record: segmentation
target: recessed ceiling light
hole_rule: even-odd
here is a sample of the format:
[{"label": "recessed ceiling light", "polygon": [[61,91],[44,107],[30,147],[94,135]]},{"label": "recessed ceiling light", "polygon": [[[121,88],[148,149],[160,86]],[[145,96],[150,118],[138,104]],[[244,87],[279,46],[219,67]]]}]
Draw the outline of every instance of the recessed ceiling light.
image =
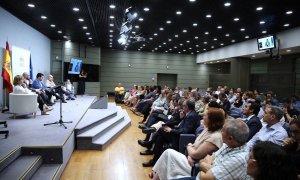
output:
[{"label": "recessed ceiling light", "polygon": [[55,27],[57,26],[54,24],[49,25],[54,28]]},{"label": "recessed ceiling light", "polygon": [[288,14],[288,15],[293,13],[294,12],[290,10],[285,13]]},{"label": "recessed ceiling light", "polygon": [[206,51],[205,47],[203,50]]},{"label": "recessed ceiling light", "polygon": [[116,18],[113,16],[108,17],[111,19],[112,19]]},{"label": "recessed ceiling light", "polygon": [[109,41],[113,41],[113,39],[109,39]]},{"label": "recessed ceiling light", "polygon": [[222,29],[222,26],[217,26],[218,29]]},{"label": "recessed ceiling light", "polygon": [[108,43],[111,45],[112,45],[112,42]]},{"label": "recessed ceiling light", "polygon": [[155,33],[152,35],[156,36],[159,34]]},{"label": "recessed ceiling light", "polygon": [[172,51],[172,49],[168,49],[171,51]]},{"label": "recessed ceiling light", "polygon": [[83,22],[85,20],[83,18],[79,18],[78,21]]},{"label": "recessed ceiling light", "polygon": [[259,11],[263,10],[263,7],[257,7],[256,10]]},{"label": "recessed ceiling light", "polygon": [[79,10],[79,8],[75,7],[74,6],[73,11],[78,12]]},{"label": "recessed ceiling light", "polygon": [[152,36],[151,38],[150,36],[149,40],[153,40]]},{"label": "recessed ceiling light", "polygon": [[290,25],[288,24],[284,24],[284,27],[288,27]]},{"label": "recessed ceiling light", "polygon": [[216,47],[215,46],[211,46],[212,49]]},{"label": "recessed ceiling light", "polygon": [[193,38],[197,39],[200,37],[196,36]]},{"label": "recessed ceiling light", "polygon": [[182,32],[185,33],[188,31],[185,29],[184,28]]},{"label": "recessed ceiling light", "polygon": [[87,29],[87,27],[85,26],[81,27],[84,29]]},{"label": "recessed ceiling light", "polygon": [[227,33],[225,36],[228,37],[231,35]]},{"label": "recessed ceiling light", "polygon": [[113,27],[115,25],[113,24],[109,24],[110,27]]},{"label": "recessed ceiling light", "polygon": [[171,40],[173,39],[168,39],[169,42],[173,41]]},{"label": "recessed ceiling light", "polygon": [[178,54],[181,54],[181,52],[178,52]]},{"label": "recessed ceiling light", "polygon": [[134,31],[132,31],[132,34],[136,34],[136,32]]},{"label": "recessed ceiling light", "polygon": [[258,23],[262,24],[265,24],[265,21],[261,21]]},{"label": "recessed ceiling light", "polygon": [[167,24],[171,24],[171,21],[169,20],[166,21]]},{"label": "recessed ceiling light", "polygon": [[263,34],[267,33],[267,31],[263,30],[265,31],[262,31]]},{"label": "recessed ceiling light", "polygon": [[160,26],[159,30],[162,31],[165,29],[161,27]]},{"label": "recessed ceiling light", "polygon": [[234,18],[234,21],[239,21],[239,18],[235,17],[237,18]]},{"label": "recessed ceiling light", "polygon": [[35,7],[35,5],[31,3],[30,4],[29,2],[28,7],[33,8]]},{"label": "recessed ceiling light", "polygon": [[192,55],[195,53],[191,52]]},{"label": "recessed ceiling light", "polygon": [[116,8],[117,7],[113,4],[112,3],[109,7],[112,9]]},{"label": "recessed ceiling light", "polygon": [[163,42],[164,45],[166,45],[166,42]]},{"label": "recessed ceiling light", "polygon": [[69,37],[65,36],[63,36],[64,39],[65,37],[65,39]]},{"label": "recessed ceiling light", "polygon": [[206,17],[207,18],[211,18],[213,16],[211,14],[207,14]]},{"label": "recessed ceiling light", "polygon": [[60,30],[56,32],[60,33],[58,34],[61,34],[63,32]]},{"label": "recessed ceiling light", "polygon": [[241,28],[240,31],[245,31],[245,28]]},{"label": "recessed ceiling light", "polygon": [[193,48],[190,47],[189,49],[191,50]]},{"label": "recessed ceiling light", "polygon": [[144,19],[143,18],[139,18],[139,21],[143,21]]},{"label": "recessed ceiling light", "polygon": [[245,36],[245,39],[248,39],[249,37],[250,36]]},{"label": "recessed ceiling light", "polygon": [[146,12],[148,12],[150,9],[147,7],[145,7],[144,10]]},{"label": "recessed ceiling light", "polygon": [[177,46],[174,46],[174,49],[177,49]]},{"label": "recessed ceiling light", "polygon": [[253,55],[250,57],[254,58],[257,56]]},{"label": "recessed ceiling light", "polygon": [[193,23],[194,28],[195,27],[199,25],[197,23]]},{"label": "recessed ceiling light", "polygon": [[108,31],[112,33],[113,31],[114,30],[110,30]]},{"label": "recessed ceiling light", "polygon": [[134,27],[137,29],[140,27],[137,25]]},{"label": "recessed ceiling light", "polygon": [[199,47],[198,43],[196,46],[195,44],[195,47]]},{"label": "recessed ceiling light", "polygon": [[167,49],[165,52],[168,53]]},{"label": "recessed ceiling light", "polygon": [[214,41],[217,41],[217,38],[214,38]]},{"label": "recessed ceiling light", "polygon": [[287,49],[286,52],[291,52],[291,50],[289,49]]},{"label": "recessed ceiling light", "polygon": [[181,46],[183,46],[183,44],[178,44]]},{"label": "recessed ceiling light", "polygon": [[191,2],[195,2],[197,0],[188,0]]},{"label": "recessed ceiling light", "polygon": [[183,13],[180,11],[176,11],[177,16],[178,15],[181,15]]},{"label": "recessed ceiling light", "polygon": [[155,50],[158,50],[158,48],[155,48]]},{"label": "recessed ceiling light", "polygon": [[199,50],[195,51],[198,53],[199,53]]},{"label": "recessed ceiling light", "polygon": [[218,64],[220,61],[217,61]]},{"label": "recessed ceiling light", "polygon": [[184,49],[183,51],[185,52],[187,50]]},{"label": "recessed ceiling light", "polygon": [[185,42],[190,43],[190,41],[188,40]]},{"label": "recessed ceiling light", "polygon": [[205,44],[207,44],[207,42],[202,42]]},{"label": "recessed ceiling light", "polygon": [[225,45],[223,44],[225,43],[220,43],[221,46]]},{"label": "recessed ceiling light", "polygon": [[235,40],[230,41],[233,42],[235,42]]},{"label": "recessed ceiling light", "polygon": [[207,35],[210,33],[208,32],[203,33],[206,35]]},{"label": "recessed ceiling light", "polygon": [[232,4],[229,2],[228,2],[224,3],[225,8],[226,7],[228,7]]},{"label": "recessed ceiling light", "polygon": [[180,37],[176,34],[173,36],[176,38]]},{"label": "recessed ceiling light", "polygon": [[47,17],[43,15],[40,17],[43,19],[47,19]]},{"label": "recessed ceiling light", "polygon": [[112,38],[113,36],[114,35],[110,35],[108,36]]}]

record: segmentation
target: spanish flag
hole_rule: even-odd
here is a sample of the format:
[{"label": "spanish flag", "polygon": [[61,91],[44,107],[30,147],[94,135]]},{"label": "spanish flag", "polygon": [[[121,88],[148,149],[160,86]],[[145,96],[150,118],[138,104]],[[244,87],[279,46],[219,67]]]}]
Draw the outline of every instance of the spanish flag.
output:
[{"label": "spanish flag", "polygon": [[6,49],[3,61],[2,73],[3,81],[3,89],[7,89],[10,94],[13,90],[13,87],[12,82],[13,84],[12,77],[12,73],[11,62],[10,51],[8,42],[6,42]]}]

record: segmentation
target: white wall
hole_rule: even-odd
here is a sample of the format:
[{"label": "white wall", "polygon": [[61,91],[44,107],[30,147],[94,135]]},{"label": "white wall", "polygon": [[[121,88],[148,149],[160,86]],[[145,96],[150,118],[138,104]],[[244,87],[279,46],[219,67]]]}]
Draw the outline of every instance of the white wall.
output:
[{"label": "white wall", "polygon": [[[257,43],[257,39],[252,39],[250,40],[238,43],[221,48],[220,48],[203,53],[197,55],[197,60],[195,62],[200,63],[222,59],[247,55],[259,53],[262,51],[258,51]],[[300,27],[299,27],[291,29],[276,34],[276,38],[281,40],[280,41],[280,49],[291,48],[291,47],[300,46]],[[262,52],[265,53],[265,51]]]},{"label": "white wall", "polygon": [[[30,49],[31,53],[32,62],[34,77],[39,71],[47,75],[50,71],[50,39],[36,30],[31,27],[20,20],[5,10],[1,6],[0,8],[0,54],[1,74],[2,72],[2,68],[3,54],[5,49],[6,41],[8,41],[11,49],[12,45],[20,47],[26,49]],[[0,107],[2,107],[3,100],[2,77],[0,79]]]}]

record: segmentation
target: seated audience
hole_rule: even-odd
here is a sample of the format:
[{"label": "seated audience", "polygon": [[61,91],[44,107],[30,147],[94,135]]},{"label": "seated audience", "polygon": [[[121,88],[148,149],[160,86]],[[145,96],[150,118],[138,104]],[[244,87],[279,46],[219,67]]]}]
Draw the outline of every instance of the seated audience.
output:
[{"label": "seated audience", "polygon": [[246,179],[247,177],[246,171],[248,156],[249,152],[248,152],[246,147],[244,146],[247,140],[248,136],[249,130],[246,124],[242,120],[236,119],[238,120],[232,119],[234,120],[228,120],[224,125],[222,129],[222,138],[224,143],[222,147],[216,152],[212,156],[208,155],[202,160],[200,160],[200,171],[196,177],[192,177],[180,178],[177,180],[194,180],[199,179],[203,180],[204,179],[211,180],[215,179],[216,180],[227,180]]},{"label": "seated audience", "polygon": [[255,103],[249,102],[245,107],[243,110],[243,113],[246,117],[246,119],[244,120],[248,126],[249,130],[249,136],[247,141],[248,141],[262,128],[262,124],[260,120],[257,116],[257,113],[258,115],[260,109],[259,105]]},{"label": "seated audience", "polygon": [[283,101],[284,109],[283,107],[284,113],[284,117],[287,122],[290,122],[292,120],[293,116],[299,116],[300,114],[300,112],[296,109],[293,107],[291,99],[285,98]]},{"label": "seated audience", "polygon": [[194,163],[198,161],[207,155],[212,153],[220,148],[223,144],[221,130],[225,121],[224,110],[215,108],[211,108],[205,112],[204,119],[204,124],[205,128],[195,141],[194,144],[189,143],[187,146],[187,151],[188,157],[176,151],[171,149],[167,149],[158,160],[153,168],[153,170],[157,176],[161,179],[169,179],[182,177],[189,176],[191,172],[191,167]]},{"label": "seated audience", "polygon": [[284,148],[288,153],[291,157],[291,162],[296,169],[297,169],[298,179],[300,179],[300,119],[298,118],[294,118],[290,123],[290,131],[291,137],[284,140]]},{"label": "seated audience", "polygon": [[53,96],[51,96],[56,98],[57,99],[55,100],[62,99],[62,102],[65,103],[66,103],[64,96],[60,97],[62,95],[59,93],[59,89],[57,90],[58,89],[53,89],[56,85],[54,81],[53,75],[49,74],[48,77],[48,79],[46,81],[47,90],[50,91]]},{"label": "seated audience", "polygon": [[[20,75],[16,75],[14,78],[14,83],[13,81],[14,86],[13,93],[18,94],[33,94],[33,92],[32,92],[28,89],[24,83],[24,80],[22,76]],[[38,106],[41,111],[42,116],[43,115],[47,115],[46,111],[47,112],[53,109],[51,108],[49,108],[44,102],[42,98],[38,95],[37,101],[39,105]]]},{"label": "seated audience", "polygon": [[159,129],[151,141],[148,141],[138,142],[141,146],[146,147],[150,149],[154,143],[154,147],[153,151],[154,155],[153,159],[148,162],[142,164],[145,167],[153,166],[156,162],[160,156],[163,151],[163,145],[167,143],[171,143],[173,149],[178,150],[179,135],[181,134],[185,134],[194,133],[196,129],[199,124],[198,116],[194,109],[195,105],[193,101],[185,100],[183,104],[183,112],[180,112],[180,117],[182,120],[180,124],[172,129],[171,127],[165,126],[164,127]]},{"label": "seated audience", "polygon": [[67,98],[66,100],[71,100],[69,99],[74,100],[75,100],[74,89],[74,87],[71,82],[70,79],[66,79],[64,86],[65,86],[65,90],[64,93],[66,94]]},{"label": "seated audience", "polygon": [[36,78],[33,82],[32,87],[32,88],[36,90],[41,91],[46,94],[48,98],[47,97],[48,102],[51,102],[51,98],[53,94],[54,96],[53,92],[49,91],[49,89],[47,89],[47,87],[43,81],[44,76],[45,75],[41,73],[37,73]]},{"label": "seated audience", "polygon": [[271,142],[265,141],[267,142],[259,142],[255,145],[250,153],[247,168],[247,174],[254,178],[256,180],[268,180],[266,179],[275,180],[296,180],[297,178],[295,167],[291,164],[288,153],[285,152],[283,148],[278,145]]},{"label": "seated audience", "polygon": [[281,126],[280,120],[283,116],[283,112],[282,109],[276,106],[266,106],[265,108],[263,120],[266,124],[265,126],[260,129],[260,131],[255,134],[247,144],[247,147],[251,150],[257,141],[270,141],[274,143],[279,145],[283,145],[283,141],[288,137],[286,130]]},{"label": "seated audience", "polygon": [[117,103],[121,103],[123,100],[125,94],[125,90],[121,83],[118,83],[118,86],[115,87],[115,102]]}]

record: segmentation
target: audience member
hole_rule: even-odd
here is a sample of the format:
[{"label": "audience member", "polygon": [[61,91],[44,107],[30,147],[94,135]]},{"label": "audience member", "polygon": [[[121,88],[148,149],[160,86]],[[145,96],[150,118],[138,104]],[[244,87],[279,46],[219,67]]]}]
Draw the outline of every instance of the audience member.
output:
[{"label": "audience member", "polygon": [[264,111],[264,115],[263,120],[266,124],[263,128],[261,128],[259,132],[257,132],[247,144],[247,147],[251,150],[257,141],[270,141],[274,143],[279,145],[283,145],[283,141],[288,137],[286,130],[281,126],[280,120],[283,116],[283,112],[282,109],[276,106],[266,106]]},{"label": "audience member", "polygon": [[257,116],[257,113],[258,115],[260,109],[259,105],[255,103],[249,102],[245,107],[243,110],[243,114],[246,115],[247,119],[246,117],[245,121],[248,126],[249,130],[249,136],[247,141],[248,141],[262,128],[262,124],[260,120]]},{"label": "audience member", "polygon": [[117,83],[119,84],[115,87],[114,92],[115,90],[115,102],[117,103],[121,103],[123,100],[125,94],[125,90],[121,83]]}]

